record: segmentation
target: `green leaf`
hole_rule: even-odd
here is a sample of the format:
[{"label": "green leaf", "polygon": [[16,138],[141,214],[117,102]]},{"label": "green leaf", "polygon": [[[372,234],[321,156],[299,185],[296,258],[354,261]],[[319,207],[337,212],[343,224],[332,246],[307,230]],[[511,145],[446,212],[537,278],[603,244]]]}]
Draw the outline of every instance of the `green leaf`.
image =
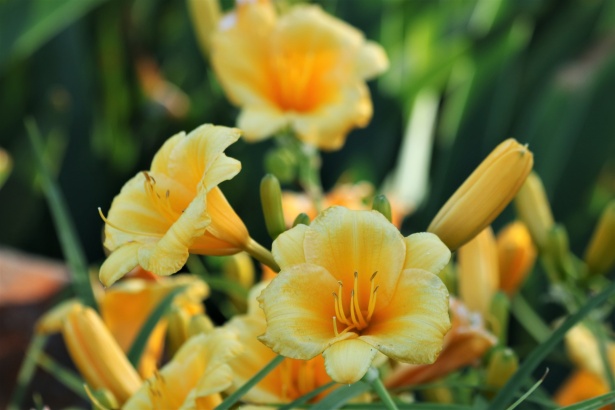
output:
[{"label": "green leaf", "polygon": [[14,390],[6,410],[17,410],[22,408],[21,404],[23,400],[29,384],[33,376],[36,369],[38,358],[41,354],[48,337],[45,335],[35,334],[29,345],[19,372],[17,378],[15,390]]},{"label": "green leaf", "polygon": [[337,383],[331,382],[312,390],[312,391],[285,405],[278,410],[290,410],[302,405],[306,403],[313,398],[317,396],[321,393],[332,387]]},{"label": "green leaf", "polygon": [[514,403],[506,410],[513,410],[526,400],[543,382],[547,375],[549,371],[548,367],[541,379],[539,380],[524,394]]},{"label": "green leaf", "polygon": [[90,282],[89,273],[84,254],[73,222],[69,214],[66,202],[57,183],[51,176],[52,174],[44,153],[40,132],[34,120],[30,118],[25,121],[26,129],[36,158],[42,187],[50,209],[62,249],[64,255],[67,260],[75,293],[84,304],[97,310],[97,305]]},{"label": "green leaf", "polygon": [[568,331],[585,317],[589,312],[603,303],[611,296],[615,293],[615,282],[605,290],[596,296],[592,298],[575,313],[570,316],[550,335],[548,339],[531,352],[517,371],[500,391],[493,401],[490,405],[490,409],[498,410],[506,408],[517,393],[519,389],[532,372],[563,338]]},{"label": "green leaf", "polygon": [[128,352],[127,357],[131,364],[136,368],[145,349],[148,340],[151,333],[162,317],[162,316],[166,314],[176,296],[185,290],[185,285],[172,290],[165,296],[151,313],[140,329]]},{"label": "green leaf", "polygon": [[0,38],[4,39],[0,43],[0,68],[13,61],[27,57],[64,29],[85,15],[94,8],[107,0],[32,0],[28,1],[14,0],[0,2]]},{"label": "green leaf", "polygon": [[228,410],[255,385],[261,380],[283,361],[286,357],[279,355],[271,361],[257,373],[249,380],[237,390],[227,397],[220,405],[215,408],[215,410]]}]

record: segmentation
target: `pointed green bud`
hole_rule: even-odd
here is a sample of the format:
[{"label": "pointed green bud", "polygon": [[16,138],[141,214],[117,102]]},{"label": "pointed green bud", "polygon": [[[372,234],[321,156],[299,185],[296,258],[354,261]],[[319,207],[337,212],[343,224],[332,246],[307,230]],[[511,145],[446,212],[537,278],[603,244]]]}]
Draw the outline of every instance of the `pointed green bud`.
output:
[{"label": "pointed green bud", "polygon": [[518,358],[512,349],[502,346],[495,348],[490,355],[489,363],[488,363],[485,382],[489,388],[498,390],[502,388],[517,370],[519,366]]},{"label": "pointed green bud", "polygon": [[305,213],[300,213],[295,219],[293,223],[293,227],[297,226],[297,225],[301,224],[309,226],[311,222],[309,216]]},{"label": "pointed green bud", "polygon": [[392,214],[390,202],[388,200],[385,195],[380,194],[375,197],[373,201],[372,209],[377,211],[384,215],[390,223],[392,220]]},{"label": "pointed green bud", "polygon": [[615,264],[615,200],[611,200],[607,205],[602,214],[598,223],[595,228],[594,232],[585,253],[584,259],[589,268],[590,273],[604,273],[610,270]]},{"label": "pointed green bud", "polygon": [[282,206],[281,189],[278,179],[273,174],[267,174],[262,179],[260,187],[261,202],[265,221],[268,232],[272,239],[276,239],[278,235],[286,230]]},{"label": "pointed green bud", "polygon": [[507,333],[510,314],[510,302],[506,293],[499,291],[492,297],[490,313],[493,320],[492,325],[493,332],[498,339],[498,344],[506,346],[507,342]]},{"label": "pointed green bud", "polygon": [[547,244],[548,236],[554,224],[551,208],[542,182],[539,176],[535,173],[531,172],[515,198],[514,202],[518,216],[525,224],[529,230],[533,240],[539,249],[543,249]]},{"label": "pointed green bud", "polygon": [[298,162],[296,155],[293,150],[283,147],[268,151],[264,160],[265,169],[284,183],[289,183],[295,180],[297,176]]}]

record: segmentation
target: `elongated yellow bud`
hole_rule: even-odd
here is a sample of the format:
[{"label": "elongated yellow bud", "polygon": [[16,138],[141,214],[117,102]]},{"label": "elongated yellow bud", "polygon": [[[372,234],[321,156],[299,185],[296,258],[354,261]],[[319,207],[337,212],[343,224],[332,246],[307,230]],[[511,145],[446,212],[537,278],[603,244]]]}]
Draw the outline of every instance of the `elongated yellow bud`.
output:
[{"label": "elongated yellow bud", "polygon": [[491,227],[487,227],[472,240],[460,248],[458,252],[458,259],[459,281],[458,285],[460,297],[470,309],[482,313],[484,317],[489,317],[491,302],[493,296],[497,290],[499,285],[499,279],[497,253],[497,248],[493,232]]},{"label": "elongated yellow bud", "polygon": [[508,139],[495,148],[466,180],[440,210],[429,226],[427,231],[436,234],[451,250],[455,250],[473,238],[493,221],[516,195],[533,166],[533,156],[526,146],[521,145],[515,139]]},{"label": "elongated yellow bud", "polygon": [[262,208],[268,232],[272,239],[276,239],[278,235],[286,230],[283,211],[282,207],[281,190],[280,184],[277,178],[271,174],[266,174],[261,181],[260,190]]},{"label": "elongated yellow bud", "polygon": [[522,222],[518,221],[509,224],[500,231],[497,236],[497,241],[500,281],[500,289],[510,295],[516,293],[533,267],[536,259],[536,250],[533,243],[528,229]]},{"label": "elongated yellow bud", "polygon": [[90,308],[77,304],[68,314],[65,320],[62,332],[67,348],[76,366],[88,384],[95,389],[108,389],[120,403],[124,402],[138,390],[142,382],[136,371],[132,366],[121,349],[96,312]]},{"label": "elongated yellow bud", "polygon": [[498,340],[498,345],[506,345],[508,326],[510,314],[510,302],[508,296],[504,293],[498,290],[491,299],[490,311],[491,325],[492,332],[494,333]]},{"label": "elongated yellow bud", "polygon": [[547,243],[549,233],[553,227],[554,221],[551,210],[543,184],[540,177],[532,171],[517,195],[514,202],[518,216],[526,225],[535,243],[539,249],[544,249]]},{"label": "elongated yellow bud", "polygon": [[595,229],[589,244],[586,250],[584,259],[591,273],[604,273],[611,269],[615,263],[615,200],[613,200],[605,208]]}]

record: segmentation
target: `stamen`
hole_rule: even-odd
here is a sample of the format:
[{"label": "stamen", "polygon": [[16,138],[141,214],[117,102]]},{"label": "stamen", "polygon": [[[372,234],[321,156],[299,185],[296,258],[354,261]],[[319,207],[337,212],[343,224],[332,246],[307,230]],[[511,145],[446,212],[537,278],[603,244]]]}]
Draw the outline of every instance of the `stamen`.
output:
[{"label": "stamen", "polygon": [[370,298],[368,308],[368,314],[367,321],[371,320],[371,318],[374,312],[376,303],[377,290],[379,289],[379,286],[376,286],[376,287],[372,293],[370,294]]},{"label": "stamen", "polygon": [[170,204],[169,198],[170,194],[170,190],[166,190],[164,202],[155,189],[156,181],[147,171],[143,171],[145,178],[144,185],[148,196],[150,200],[157,210],[164,216],[171,221],[177,220],[176,212],[174,212]]},{"label": "stamen", "polygon": [[336,294],[336,301],[339,301],[338,306],[336,312],[341,322],[347,325],[351,325],[351,321],[346,317],[344,309],[343,298],[343,283],[340,281],[338,281],[339,287],[339,299],[338,299]]},{"label": "stamen", "polygon": [[[354,288],[352,292],[354,296],[353,300],[354,310],[358,319],[357,324],[360,330],[368,325],[367,324],[362,314],[359,302],[358,283],[358,274],[356,271],[354,274]],[[355,320],[354,318],[353,316],[353,320]]]},{"label": "stamen", "polygon": [[337,327],[337,323],[336,316],[333,316],[333,327],[335,336],[338,336],[339,334]]},{"label": "stamen", "polygon": [[128,234],[138,235],[141,236],[162,237],[164,235],[148,232],[139,232],[130,230],[123,228],[121,228],[116,225],[112,223],[106,218],[102,212],[101,208],[99,206],[98,211],[100,216],[103,221],[112,228]]}]

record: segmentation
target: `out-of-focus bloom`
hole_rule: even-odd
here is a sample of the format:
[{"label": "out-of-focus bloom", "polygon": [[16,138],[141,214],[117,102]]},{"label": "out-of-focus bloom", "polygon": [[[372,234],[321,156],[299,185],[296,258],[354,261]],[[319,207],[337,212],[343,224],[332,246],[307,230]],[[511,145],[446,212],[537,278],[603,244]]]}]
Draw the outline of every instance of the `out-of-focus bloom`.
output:
[{"label": "out-of-focus bloom", "polygon": [[442,349],[443,339],[450,327],[448,308],[448,290],[436,275],[450,259],[450,251],[434,234],[418,233],[404,238],[394,226],[381,214],[375,211],[353,211],[340,207],[332,207],[320,214],[310,226],[299,225],[280,235],[273,245],[273,254],[281,270],[259,297],[267,322],[267,331],[259,339],[276,352],[290,358],[308,360],[323,352],[327,372],[335,382],[352,383],[360,379],[367,371],[378,351],[395,360],[417,364],[433,363]]},{"label": "out-of-focus bloom", "polygon": [[[554,402],[561,406],[568,406],[608,393],[609,389],[604,380],[589,371],[580,369],[581,370],[575,370],[571,376],[567,378],[563,385],[560,386],[553,398]],[[600,410],[607,410],[612,407],[606,406]]]},{"label": "out-of-focus bloom", "polygon": [[487,369],[485,380],[487,386],[492,389],[498,390],[502,388],[517,370],[519,365],[518,358],[512,349],[504,346],[498,346],[490,355],[489,362]]},{"label": "out-of-focus bloom", "polygon": [[615,263],[615,200],[610,202],[604,210],[596,227],[586,251],[584,259],[591,273],[603,273],[608,271]]},{"label": "out-of-focus bloom", "polygon": [[188,4],[190,8],[190,14],[194,29],[196,32],[199,43],[204,54],[209,55],[211,44],[211,38],[216,29],[221,16],[219,0],[189,0]]},{"label": "out-of-focus bloom", "polygon": [[324,150],[337,150],[344,144],[346,135],[352,128],[366,126],[372,115],[372,104],[365,80],[377,76],[389,66],[383,49],[378,45],[365,39],[362,33],[349,25],[323,12],[320,7],[311,5],[298,5],[291,7],[287,13],[278,16],[272,3],[267,0],[253,1],[237,1],[235,10],[221,18],[216,31],[211,34],[211,61],[222,86],[231,102],[242,108],[237,125],[244,131],[244,137],[250,141],[261,140],[290,125],[301,140]]},{"label": "out-of-focus bloom", "polygon": [[[355,184],[345,183],[339,183],[334,186],[332,190],[327,193],[323,199],[323,208],[339,205],[355,210],[367,210],[371,209],[371,199],[374,193],[374,187],[368,182],[360,182]],[[283,209],[285,222],[287,226],[291,226],[298,214],[303,213],[307,214],[313,220],[318,213],[312,200],[306,194],[286,191],[282,195]],[[395,200],[395,198],[388,198],[390,202],[392,210],[392,223],[399,228],[406,214]]]},{"label": "out-of-focus bloom", "polygon": [[189,253],[219,255],[233,254],[246,247],[251,240],[243,223],[228,203],[217,185],[221,182],[232,178],[240,171],[240,162],[227,156],[222,152],[239,138],[239,130],[211,125],[203,125],[188,134],[180,133],[168,139],[153,159],[150,171],[141,172],[125,184],[120,193],[114,200],[106,220],[104,247],[112,252],[100,269],[100,279],[107,287],[138,265],[158,275],[169,275],[178,271],[186,263]]},{"label": "out-of-focus bloom", "polygon": [[461,301],[450,298],[450,312],[452,320],[452,327],[445,337],[443,349],[436,361],[432,364],[422,365],[415,365],[399,363],[392,372],[385,380],[385,385],[389,388],[393,388],[428,383],[445,376],[459,369],[476,363],[493,346],[497,343],[497,339],[486,330],[482,316],[478,313],[469,311]]},{"label": "out-of-focus bloom", "polygon": [[12,161],[11,157],[4,149],[0,148],[0,189],[10,174],[12,169]]},{"label": "out-of-focus bloom", "polygon": [[487,227],[473,239],[458,250],[458,262],[459,278],[458,282],[459,290],[459,295],[466,305],[472,310],[480,312],[485,317],[489,317],[490,308],[492,299],[499,287],[498,256],[496,241],[491,227]]},{"label": "out-of-focus bloom", "polygon": [[526,146],[521,145],[515,139],[508,139],[497,146],[466,180],[440,210],[426,230],[437,235],[451,250],[455,250],[473,238],[490,224],[496,218],[515,196],[533,167],[533,156]]},{"label": "out-of-focus bloom", "polygon": [[107,389],[121,403],[125,402],[128,398],[138,390],[141,385],[141,380],[136,371],[129,362],[120,347],[96,312],[90,308],[85,307],[79,304],[74,304],[63,322],[62,333],[69,353],[79,371],[89,385],[95,389]]},{"label": "out-of-focus bloom", "polygon": [[503,228],[497,235],[497,244],[499,267],[499,288],[509,295],[513,295],[520,287],[534,265],[536,257],[536,250],[533,243],[528,229],[522,222],[516,221]]},{"label": "out-of-focus bloom", "polygon": [[[278,366],[243,396],[242,400],[251,403],[288,403],[306,394],[319,387],[331,382],[331,378],[327,374],[322,356],[317,356],[309,360],[298,360],[287,358]],[[240,387],[272,360],[277,356],[274,352],[258,340],[257,336],[265,333],[267,325],[265,315],[258,305],[256,298],[269,282],[261,282],[251,290],[249,298],[249,309],[246,315],[236,316],[224,326],[237,334],[240,341],[244,347],[244,352],[229,362],[234,374],[233,386],[230,391],[234,391]]]},{"label": "out-of-focus bloom", "polygon": [[549,234],[554,225],[554,221],[551,210],[543,184],[540,178],[536,173],[532,172],[527,178],[514,201],[517,213],[519,217],[526,225],[535,243],[539,249],[543,249],[546,245],[548,240]]},{"label": "out-of-focus bloom", "polygon": [[152,377],[146,381],[125,405],[122,409],[213,409],[222,402],[220,393],[231,385],[233,378],[233,374],[228,362],[241,352],[241,346],[233,332],[221,329],[216,329],[210,333],[197,335],[189,339],[176,354],[171,361]]},{"label": "out-of-focus bloom", "polygon": [[[104,296],[99,302],[102,319],[109,330],[124,352],[128,352],[143,325],[152,312],[169,293],[178,287],[185,286],[186,290],[175,297],[173,305],[190,316],[203,312],[202,300],[208,295],[209,290],[206,284],[197,278],[189,276],[179,276],[158,282],[139,279],[130,279],[122,281],[106,291]],[[146,348],[139,364],[139,372],[143,378],[150,377],[158,367],[158,363],[163,352],[165,334],[167,327],[166,319],[159,322],[150,335]]]}]

